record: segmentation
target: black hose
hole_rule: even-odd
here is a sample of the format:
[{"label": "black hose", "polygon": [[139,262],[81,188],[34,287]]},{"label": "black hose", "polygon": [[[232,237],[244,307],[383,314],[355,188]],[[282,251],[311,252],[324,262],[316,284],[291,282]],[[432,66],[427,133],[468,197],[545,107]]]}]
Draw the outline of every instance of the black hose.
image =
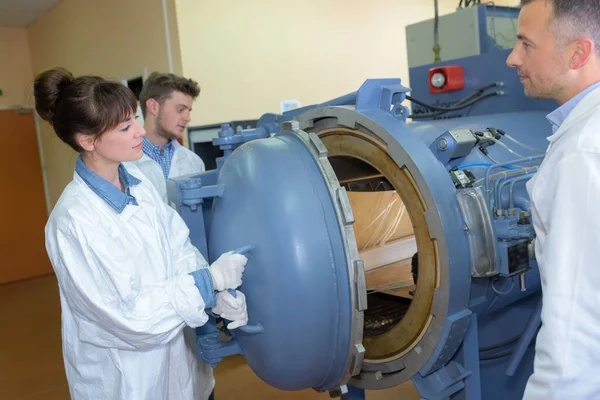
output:
[{"label": "black hose", "polygon": [[449,107],[442,107],[431,105],[406,94],[406,99],[414,103],[430,109],[430,110],[441,111],[452,111],[458,106],[464,103],[482,95],[484,91],[493,87],[502,87],[504,83],[500,82],[496,82],[481,87],[475,90],[468,96],[458,101],[455,106]]},{"label": "black hose", "polygon": [[517,342],[522,334],[520,334],[508,340],[507,340],[493,345],[481,347],[479,349],[480,352],[485,352],[501,348]]},{"label": "black hose", "polygon": [[474,90],[471,94],[464,98],[460,100],[457,104],[460,104],[469,100],[482,94],[487,90],[494,87],[503,87],[505,83],[501,82],[495,82],[483,86],[479,88]]},{"label": "black hose", "polygon": [[438,111],[449,111],[449,107],[441,107],[430,105],[420,100],[414,98],[408,95],[406,95],[406,99],[414,103],[427,108],[431,110]]},{"label": "black hose", "polygon": [[500,91],[489,93],[481,95],[466,102],[434,112],[430,113],[419,114],[413,115],[411,114],[410,118],[415,119],[430,118],[438,116],[450,111],[455,111],[463,109],[484,99],[495,96],[503,95],[505,93]]},{"label": "black hose", "polygon": [[482,361],[493,360],[501,358],[508,356],[512,354],[512,351],[508,350],[509,351],[506,351],[494,354],[488,355],[480,355],[479,360]]},{"label": "black hose", "polygon": [[[510,355],[513,354],[514,350],[515,349],[511,350],[508,350],[501,352],[493,354],[481,355],[480,353],[479,360],[482,361],[486,361],[493,360],[505,357]],[[534,340],[528,345],[527,349],[528,349],[533,345],[535,345],[535,340]]]}]

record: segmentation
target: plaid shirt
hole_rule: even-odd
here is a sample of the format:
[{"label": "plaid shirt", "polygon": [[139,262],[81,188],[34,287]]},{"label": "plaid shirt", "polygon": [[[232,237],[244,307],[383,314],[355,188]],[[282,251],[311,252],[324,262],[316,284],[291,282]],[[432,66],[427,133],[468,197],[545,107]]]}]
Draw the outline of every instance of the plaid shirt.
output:
[{"label": "plaid shirt", "polygon": [[167,179],[169,175],[170,170],[175,149],[175,147],[172,140],[167,145],[163,146],[161,151],[161,147],[152,143],[144,137],[143,140],[143,152],[149,157],[155,161],[161,166],[165,179]]}]

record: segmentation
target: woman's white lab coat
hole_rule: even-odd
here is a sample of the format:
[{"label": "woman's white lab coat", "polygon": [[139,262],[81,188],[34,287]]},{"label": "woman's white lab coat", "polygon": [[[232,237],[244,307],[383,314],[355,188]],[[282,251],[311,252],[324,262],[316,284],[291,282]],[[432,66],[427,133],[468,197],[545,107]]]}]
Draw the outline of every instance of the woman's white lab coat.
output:
[{"label": "woman's white lab coat", "polygon": [[206,322],[205,304],[189,272],[207,266],[206,261],[190,243],[186,224],[175,211],[166,205],[139,169],[128,165],[128,172],[143,181],[129,189],[140,206],[127,205],[122,213],[116,213],[109,205],[90,189],[77,173],[60,198],[49,219],[46,229],[47,249],[59,282],[62,311],[62,332],[65,367],[72,399],[186,400],[207,398],[212,388],[212,382],[198,382],[195,354],[185,345],[183,326],[199,327]]}]

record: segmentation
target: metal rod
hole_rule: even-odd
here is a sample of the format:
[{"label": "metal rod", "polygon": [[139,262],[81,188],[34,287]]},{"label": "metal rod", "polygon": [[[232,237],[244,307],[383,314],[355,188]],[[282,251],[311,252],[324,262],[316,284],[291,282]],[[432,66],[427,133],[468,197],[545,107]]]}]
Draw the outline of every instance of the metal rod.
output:
[{"label": "metal rod", "polygon": [[540,299],[532,316],[518,342],[514,351],[509,359],[505,373],[508,376],[513,376],[539,327],[541,323],[542,300]]},{"label": "metal rod", "polygon": [[352,183],[354,182],[372,179],[384,177],[384,175],[380,174],[376,174],[378,175],[370,175],[362,177],[352,178],[347,179],[338,181],[341,184]]},{"label": "metal rod", "polygon": [[545,155],[540,155],[538,156],[534,156],[515,160],[503,163],[497,164],[492,165],[487,169],[484,182],[484,188],[485,194],[488,200],[488,206],[491,211],[491,206],[489,185],[489,181],[492,170],[507,166],[511,166],[517,164],[521,164],[538,160],[539,159],[543,159]]}]

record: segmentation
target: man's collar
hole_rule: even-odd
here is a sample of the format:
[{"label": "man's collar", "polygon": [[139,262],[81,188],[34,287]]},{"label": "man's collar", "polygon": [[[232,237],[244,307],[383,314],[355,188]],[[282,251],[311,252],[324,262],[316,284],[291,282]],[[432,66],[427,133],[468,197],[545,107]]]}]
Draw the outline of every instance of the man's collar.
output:
[{"label": "man's collar", "polygon": [[174,140],[169,141],[168,143],[163,146],[157,145],[148,140],[146,137],[142,137],[143,143],[143,148],[144,152],[148,154],[147,151],[149,152],[153,152],[160,153],[161,149],[162,148],[166,149],[170,149],[174,147]]},{"label": "man's collar", "polygon": [[589,93],[600,86],[600,81],[588,87],[573,97],[554,111],[550,113],[546,116],[547,120],[552,124],[553,132],[554,134],[558,130],[563,123],[567,117],[582,99]]}]

